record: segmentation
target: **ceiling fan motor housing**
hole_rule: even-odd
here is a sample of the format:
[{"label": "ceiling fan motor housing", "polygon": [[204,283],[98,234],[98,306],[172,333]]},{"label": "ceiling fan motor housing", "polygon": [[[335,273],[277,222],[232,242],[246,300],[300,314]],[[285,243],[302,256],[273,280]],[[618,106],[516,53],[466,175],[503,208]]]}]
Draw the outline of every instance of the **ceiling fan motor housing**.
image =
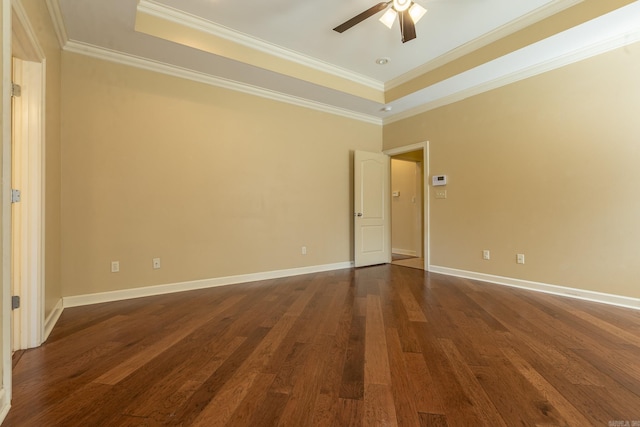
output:
[{"label": "ceiling fan motor housing", "polygon": [[408,9],[412,2],[411,0],[393,0],[393,7],[397,12],[401,12]]}]

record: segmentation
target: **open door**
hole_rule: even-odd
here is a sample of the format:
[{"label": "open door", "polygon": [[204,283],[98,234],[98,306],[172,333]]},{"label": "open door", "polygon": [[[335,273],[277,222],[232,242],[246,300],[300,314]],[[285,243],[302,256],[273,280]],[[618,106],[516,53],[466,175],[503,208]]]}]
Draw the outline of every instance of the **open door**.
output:
[{"label": "open door", "polygon": [[389,188],[390,159],[386,154],[356,151],[354,157],[354,247],[355,251],[354,258],[356,267],[387,263],[391,262],[390,249],[390,225]]},{"label": "open door", "polygon": [[44,116],[43,103],[44,97],[43,66],[41,62],[28,61],[13,57],[13,80],[21,89],[16,91],[12,99],[12,154],[11,158],[12,188],[20,191],[21,195],[13,200],[12,206],[11,251],[12,267],[11,272],[12,294],[20,298],[20,306],[13,311],[12,319],[13,327],[13,350],[20,350],[40,346],[43,340],[44,310],[44,182],[43,178]]}]

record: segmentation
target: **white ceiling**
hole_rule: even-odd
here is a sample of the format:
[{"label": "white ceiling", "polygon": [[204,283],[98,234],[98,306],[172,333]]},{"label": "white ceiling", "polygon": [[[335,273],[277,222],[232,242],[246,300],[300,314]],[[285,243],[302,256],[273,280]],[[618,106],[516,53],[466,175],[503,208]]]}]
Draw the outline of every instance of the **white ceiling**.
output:
[{"label": "white ceiling", "polygon": [[[203,18],[220,25],[382,82],[386,82],[516,19],[552,2],[552,0],[415,0],[429,11],[416,25],[417,38],[402,44],[398,22],[390,30],[378,21],[381,12],[341,34],[331,30],[336,26],[376,4],[379,0],[275,0],[271,1],[257,0],[236,1],[230,0],[157,0],[157,2]],[[391,58],[390,64],[383,66],[376,65],[375,60],[381,57]]]},{"label": "white ceiling", "polygon": [[[142,0],[143,5],[161,8],[205,23],[218,32],[263,50],[286,51],[289,56],[380,90],[399,84],[428,69],[454,52],[472,48],[508,34],[576,4],[581,0],[415,0],[429,11],[416,26],[417,38],[402,44],[397,21],[390,31],[378,21],[381,12],[341,34],[331,31],[334,27],[375,4],[379,0],[269,0],[246,0],[241,2],[228,0]],[[138,0],[48,0],[51,8],[58,8],[66,35],[64,42],[67,50],[102,56],[143,59],[212,78],[211,82],[235,82],[248,91],[256,90],[273,97],[326,108],[336,113],[347,112],[372,121],[405,116],[427,105],[442,104],[483,88],[491,88],[491,82],[506,78],[517,80],[541,64],[550,64],[592,45],[613,40],[629,43],[629,37],[637,38],[640,25],[640,9],[637,1],[593,22],[581,25],[583,34],[579,36],[577,27],[527,48],[528,52],[515,52],[498,59],[499,65],[489,63],[442,82],[389,103],[392,112],[381,111],[385,104],[214,54],[135,31]],[[382,66],[374,62],[379,57],[390,58],[389,64]]]}]

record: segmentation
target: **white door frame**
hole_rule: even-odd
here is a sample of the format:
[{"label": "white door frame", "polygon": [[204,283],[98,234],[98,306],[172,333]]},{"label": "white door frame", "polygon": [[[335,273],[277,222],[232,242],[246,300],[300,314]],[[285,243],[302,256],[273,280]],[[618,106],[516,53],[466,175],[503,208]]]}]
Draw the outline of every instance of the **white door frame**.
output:
[{"label": "white door frame", "polygon": [[0,28],[2,32],[2,55],[1,59],[2,73],[1,97],[2,107],[2,205],[2,303],[1,311],[2,315],[2,382],[0,390],[0,421],[4,419],[10,407],[12,392],[11,328],[11,242],[11,153],[11,31],[11,0],[1,0],[2,20]]},{"label": "white door frame", "polygon": [[21,297],[21,307],[12,315],[16,325],[14,332],[18,335],[13,338],[13,350],[30,348],[39,346],[43,340],[44,314],[44,182],[45,173],[44,169],[45,87],[46,82],[45,57],[34,31],[20,2],[13,0],[12,53],[17,58],[13,78],[23,86],[22,95],[14,100],[15,104],[13,114],[16,127],[16,137],[20,138],[20,151],[11,164],[17,167],[12,176],[19,183],[22,196],[16,222],[17,227],[13,227],[14,239],[20,243],[13,247],[12,264],[14,275],[20,279],[14,286],[14,291]]},{"label": "white door frame", "polygon": [[[429,271],[430,261],[430,233],[429,226],[430,222],[429,205],[429,196],[430,186],[428,185],[429,173],[429,141],[426,141],[418,143],[395,148],[383,151],[383,153],[391,157],[402,154],[419,150],[423,150],[423,173],[424,177],[422,186],[423,194],[424,215],[423,222],[423,246],[424,268],[425,271]],[[389,198],[391,198],[391,194],[389,194]],[[388,245],[392,245],[390,241]],[[388,251],[392,251],[390,247]]]}]

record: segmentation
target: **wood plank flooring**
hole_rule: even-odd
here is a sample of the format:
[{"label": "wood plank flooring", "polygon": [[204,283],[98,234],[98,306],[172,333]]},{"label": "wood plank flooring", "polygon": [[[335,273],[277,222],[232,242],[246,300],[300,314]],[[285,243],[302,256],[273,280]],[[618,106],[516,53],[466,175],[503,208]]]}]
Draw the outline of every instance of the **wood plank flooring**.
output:
[{"label": "wood plank flooring", "polygon": [[66,309],[46,344],[40,348],[18,353],[15,358],[13,406],[5,422],[5,426],[376,426],[640,426],[640,312],[429,273],[392,264],[352,270],[344,270],[111,303]]}]

